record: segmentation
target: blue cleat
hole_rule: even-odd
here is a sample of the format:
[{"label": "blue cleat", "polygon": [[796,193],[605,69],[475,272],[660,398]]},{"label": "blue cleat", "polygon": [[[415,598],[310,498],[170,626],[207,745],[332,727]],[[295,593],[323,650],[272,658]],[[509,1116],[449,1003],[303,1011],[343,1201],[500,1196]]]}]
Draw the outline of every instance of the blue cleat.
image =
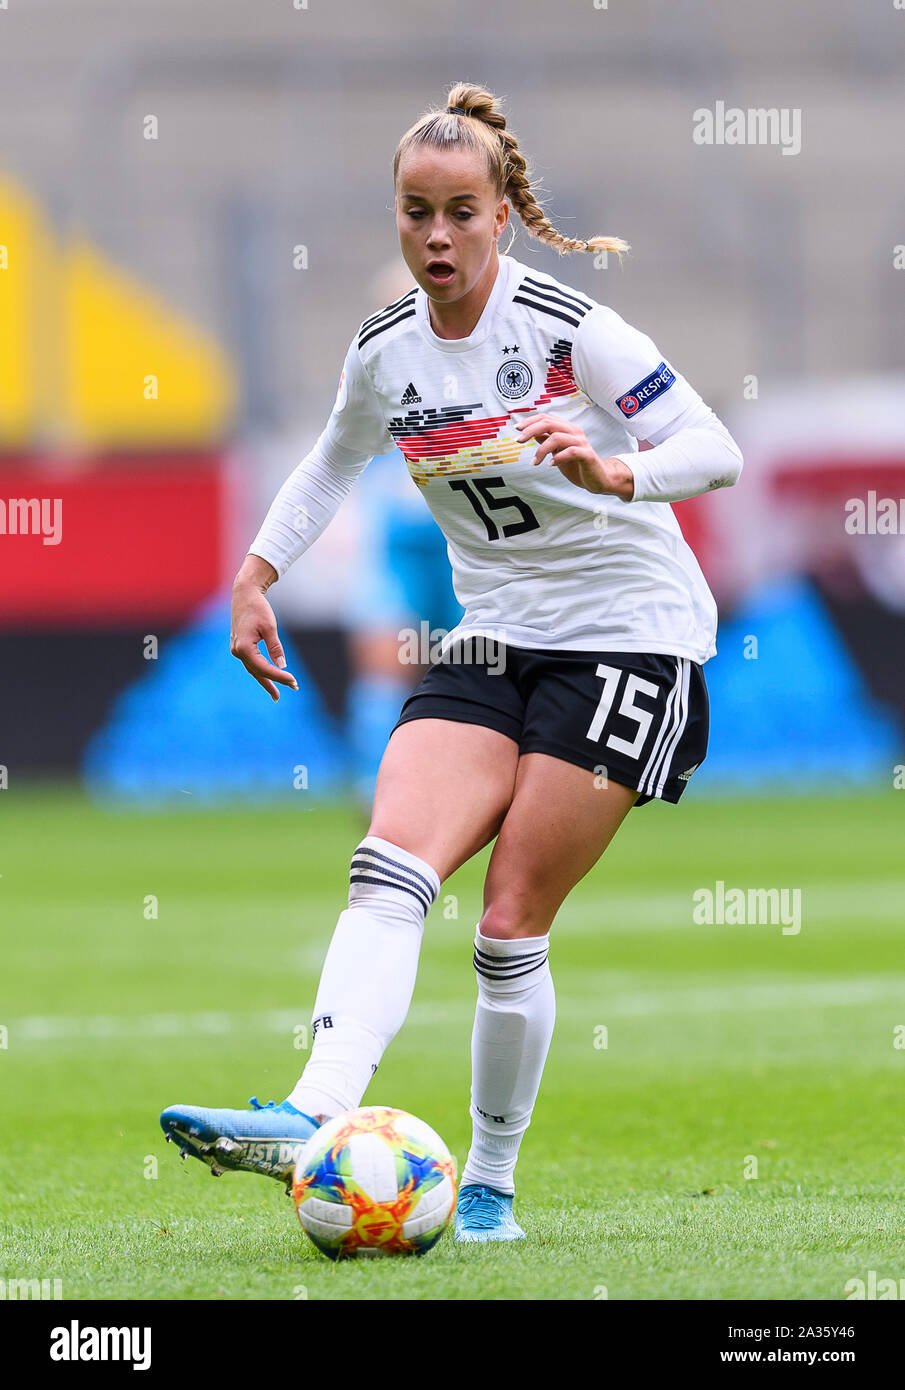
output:
[{"label": "blue cleat", "polygon": [[467,1185],[459,1189],[455,1221],[455,1239],[460,1242],[510,1241],[525,1238],[525,1233],[516,1222],[512,1213],[513,1197],[488,1186],[480,1185]]},{"label": "blue cleat", "polygon": [[226,1170],[248,1171],[275,1178],[290,1190],[295,1164],[305,1144],[319,1126],[317,1121],[297,1110],[287,1101],[262,1105],[255,1096],[249,1100],[250,1110],[208,1108],[192,1106],[171,1106],[161,1114],[160,1123],[168,1142],[173,1141],[179,1144],[182,1157],[193,1156],[210,1166],[212,1176],[220,1176]]}]

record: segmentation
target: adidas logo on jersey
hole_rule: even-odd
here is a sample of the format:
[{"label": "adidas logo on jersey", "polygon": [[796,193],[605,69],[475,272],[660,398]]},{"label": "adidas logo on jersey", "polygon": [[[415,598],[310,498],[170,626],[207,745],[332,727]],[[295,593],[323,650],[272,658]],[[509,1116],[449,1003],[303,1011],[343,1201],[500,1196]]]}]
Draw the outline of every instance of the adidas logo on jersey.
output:
[{"label": "adidas logo on jersey", "polygon": [[700,764],[696,763],[686,771],[678,775],[678,779],[687,782]]},{"label": "adidas logo on jersey", "polygon": [[401,397],[400,404],[407,405],[421,403],[422,397],[418,394],[414,384],[410,382]]}]

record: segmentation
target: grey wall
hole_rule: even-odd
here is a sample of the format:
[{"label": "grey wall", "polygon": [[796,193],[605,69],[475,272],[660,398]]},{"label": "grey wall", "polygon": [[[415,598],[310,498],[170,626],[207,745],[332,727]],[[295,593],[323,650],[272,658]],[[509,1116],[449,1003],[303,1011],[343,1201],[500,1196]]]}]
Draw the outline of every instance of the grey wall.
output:
[{"label": "grey wall", "polygon": [[[329,411],[343,353],[359,321],[372,311],[369,283],[395,249],[390,164],[399,135],[459,77],[480,81],[507,97],[511,120],[543,181],[552,218],[565,232],[623,234],[635,248],[625,267],[596,271],[585,257],[560,258],[521,234],[512,251],[604,300],[650,333],[718,408],[739,400],[743,375],[807,377],[882,369],[899,360],[903,273],[892,269],[893,246],[905,241],[901,82],[905,13],[884,2],[660,0],[595,8],[594,0],[447,0],[442,4],[311,0],[307,11],[281,0],[10,0],[0,15],[0,170],[19,175],[45,199],[59,228],[86,229],[110,253],[223,337],[245,366],[247,416],[253,424],[305,425]],[[775,147],[705,147],[692,142],[692,112],[719,99],[735,106],[794,106],[802,111],[802,152],[787,158]],[[309,270],[292,269],[292,246],[308,246]],[[159,140],[141,138],[146,114],[158,116]]]}]

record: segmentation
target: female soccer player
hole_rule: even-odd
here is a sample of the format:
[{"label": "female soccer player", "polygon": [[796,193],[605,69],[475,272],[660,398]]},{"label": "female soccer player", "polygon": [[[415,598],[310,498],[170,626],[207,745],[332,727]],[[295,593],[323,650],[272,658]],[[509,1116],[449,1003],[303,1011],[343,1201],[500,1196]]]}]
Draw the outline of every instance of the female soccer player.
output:
[{"label": "female soccer player", "polygon": [[359,1105],[380,1058],[406,1017],[413,990],[425,918],[445,878],[494,839],[473,953],[478,993],[472,1043],[471,1144],[459,1191],[455,1237],[467,1241],[520,1239],[512,1212],[516,1158],[536,1100],[553,1029],[554,993],[548,961],[548,930],[569,891],[599,860],[630,808],[656,798],[675,803],[706,752],[709,704],[701,665],[715,653],[716,605],[668,503],[736,482],[742,455],[721,422],[646,336],[586,295],[498,251],[512,207],[530,234],[561,252],[624,252],[618,238],[569,239],[553,228],[533,194],[524,157],[491,92],[461,83],[402,137],[393,162],[400,248],[417,287],[362,323],[348,350],[332,414],[315,446],[281,488],[234,582],[232,652],[273,698],[292,686],[266,591],[323,530],[369,459],[397,445],[447,540],[456,593],[466,613],[401,713],[380,767],[369,831],[352,855],[349,899],[332,936],[315,1002],[310,1059],[286,1102],[237,1111],[175,1106],[160,1117],[166,1135],[213,1169],[240,1168],[288,1180],[301,1145],[322,1121]]}]

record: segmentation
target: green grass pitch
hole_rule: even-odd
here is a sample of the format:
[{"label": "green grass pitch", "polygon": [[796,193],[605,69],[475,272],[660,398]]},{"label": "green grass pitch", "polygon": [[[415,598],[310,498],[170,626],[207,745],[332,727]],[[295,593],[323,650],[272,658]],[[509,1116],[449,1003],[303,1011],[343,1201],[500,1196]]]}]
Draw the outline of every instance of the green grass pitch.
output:
[{"label": "green grass pitch", "polygon": [[[842,1299],[849,1278],[905,1277],[905,1050],[895,1040],[905,1024],[903,803],[898,793],[787,800],[696,801],[633,811],[606,857],[573,894],[554,925],[551,957],[558,998],[558,1024],[534,1121],[522,1148],[515,1210],[530,1239],[510,1247],[457,1247],[449,1232],[426,1258],[330,1264],[305,1239],[281,1186],[247,1174],[211,1175],[162,1141],[157,1114],[168,1103],[244,1104],[251,1094],[282,1100],[299,1073],[319,965],[347,890],[348,858],[364,828],[353,810],[296,801],[282,809],[112,815],[68,794],[8,792],[0,805],[0,1023],[8,1029],[0,1056],[0,1277],[61,1279],[66,1299]],[[470,942],[480,908],[484,854],[449,881],[429,920],[412,1015],[383,1062],[366,1098],[411,1110],[435,1126],[463,1164],[468,1142],[469,1039],[475,989]],[[728,887],[801,889],[801,932],[784,934],[780,925],[694,925],[691,894],[720,880]]]}]

